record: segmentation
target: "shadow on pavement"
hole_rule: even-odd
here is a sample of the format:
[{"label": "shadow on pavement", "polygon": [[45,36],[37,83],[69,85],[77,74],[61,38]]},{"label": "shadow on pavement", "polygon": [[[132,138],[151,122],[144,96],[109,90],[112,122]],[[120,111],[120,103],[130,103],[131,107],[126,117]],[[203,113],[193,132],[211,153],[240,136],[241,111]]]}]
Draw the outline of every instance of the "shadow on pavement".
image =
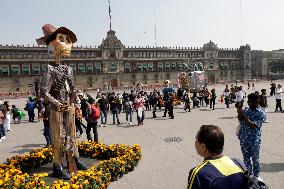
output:
[{"label": "shadow on pavement", "polygon": [[25,144],[21,146],[15,146],[15,148],[31,148],[44,147],[44,144]]},{"label": "shadow on pavement", "polygon": [[43,144],[25,144],[21,146],[16,146],[13,148],[22,148],[20,149],[9,152],[12,153],[23,154],[29,152],[35,148],[40,148],[46,146]]},{"label": "shadow on pavement", "polygon": [[260,163],[261,168],[261,172],[279,172],[284,171],[284,163],[267,163],[269,164],[264,163]]},{"label": "shadow on pavement", "polygon": [[209,109],[198,109],[201,111],[212,111]]},{"label": "shadow on pavement", "polygon": [[220,108],[222,107],[217,107],[214,109],[227,109],[224,107]]},{"label": "shadow on pavement", "polygon": [[219,117],[221,118],[217,118],[220,119],[236,119],[238,117]]},{"label": "shadow on pavement", "polygon": [[130,125],[121,125],[118,127],[123,128],[129,128],[138,127],[138,125],[137,124],[134,124]]},{"label": "shadow on pavement", "polygon": [[22,149],[14,151],[8,152],[11,153],[22,154],[27,153],[33,150],[34,149],[30,149],[26,148],[28,149]]}]

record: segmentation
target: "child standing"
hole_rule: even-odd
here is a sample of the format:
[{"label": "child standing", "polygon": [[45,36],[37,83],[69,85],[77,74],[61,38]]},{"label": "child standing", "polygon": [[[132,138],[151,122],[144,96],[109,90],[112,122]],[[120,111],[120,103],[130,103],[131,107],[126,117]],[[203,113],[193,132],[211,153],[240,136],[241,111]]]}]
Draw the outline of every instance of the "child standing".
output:
[{"label": "child standing", "polygon": [[44,129],[43,135],[45,136],[47,144],[46,143],[46,147],[50,146],[51,144],[51,137],[50,126],[49,119],[50,115],[50,111],[48,103],[44,102],[42,104],[45,109],[42,116],[43,117]]},{"label": "child standing", "polygon": [[217,97],[214,87],[211,91],[210,100],[210,109],[215,110],[215,102]]},{"label": "child standing", "polygon": [[124,105],[125,109],[126,117],[127,124],[130,124],[131,126],[132,122],[133,106],[133,103],[127,95],[127,98]]},{"label": "child standing", "polygon": [[80,133],[78,137],[78,138],[82,136],[83,132],[82,125],[81,127],[82,123],[82,112],[79,105],[75,105],[75,118],[76,132],[78,132],[79,130]]},{"label": "child standing", "polygon": [[[249,171],[261,181],[262,181],[259,174],[260,173],[259,156],[260,147],[261,141],[261,131],[262,125],[265,119],[265,115],[263,111],[260,109],[259,104],[260,99],[259,95],[255,93],[252,93],[248,95],[248,105],[249,107],[244,109],[243,111],[239,111],[238,114],[238,118],[241,123],[240,129],[238,135],[238,137],[240,141],[241,150],[243,155],[244,161],[245,164]],[[251,160],[252,158],[252,162],[251,164]]]}]

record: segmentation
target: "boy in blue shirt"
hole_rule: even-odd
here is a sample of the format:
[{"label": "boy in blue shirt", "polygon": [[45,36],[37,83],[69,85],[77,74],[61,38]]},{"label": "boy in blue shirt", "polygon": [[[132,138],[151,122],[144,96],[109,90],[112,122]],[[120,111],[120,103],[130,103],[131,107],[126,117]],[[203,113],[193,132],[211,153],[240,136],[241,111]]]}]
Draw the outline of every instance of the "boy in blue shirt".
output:
[{"label": "boy in blue shirt", "polygon": [[[254,93],[252,93],[248,95],[248,106],[250,107],[246,107],[243,111],[238,111],[238,118],[240,122],[241,126],[239,132],[238,137],[240,141],[240,144],[244,160],[244,162],[248,170],[261,181],[263,181],[262,180],[259,175],[260,171],[259,158],[259,153],[261,141],[261,128],[263,123],[265,119],[265,114],[261,109],[259,105],[260,98],[258,94]],[[251,160],[252,158],[252,162],[251,164]]]}]

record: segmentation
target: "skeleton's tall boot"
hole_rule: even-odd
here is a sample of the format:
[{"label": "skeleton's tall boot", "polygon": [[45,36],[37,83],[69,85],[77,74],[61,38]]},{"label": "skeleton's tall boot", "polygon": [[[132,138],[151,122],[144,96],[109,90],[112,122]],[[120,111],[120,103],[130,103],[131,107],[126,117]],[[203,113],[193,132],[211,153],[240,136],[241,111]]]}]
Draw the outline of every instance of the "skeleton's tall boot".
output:
[{"label": "skeleton's tall boot", "polygon": [[53,164],[53,177],[66,180],[69,180],[71,177],[68,173],[64,172],[62,166],[57,164]]},{"label": "skeleton's tall boot", "polygon": [[89,168],[81,161],[80,160],[78,156],[77,158],[75,158],[76,165],[78,170],[86,170]]},{"label": "skeleton's tall boot", "polygon": [[71,177],[68,173],[63,171],[62,161],[62,157],[63,153],[62,149],[58,148],[54,148],[53,151],[54,155],[53,172],[53,177],[61,179],[69,180]]}]

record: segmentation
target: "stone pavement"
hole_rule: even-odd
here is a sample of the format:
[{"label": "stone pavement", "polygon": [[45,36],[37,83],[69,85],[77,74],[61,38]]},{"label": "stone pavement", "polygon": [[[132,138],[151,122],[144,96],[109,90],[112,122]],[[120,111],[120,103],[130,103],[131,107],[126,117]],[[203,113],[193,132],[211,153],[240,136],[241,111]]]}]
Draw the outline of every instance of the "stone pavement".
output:
[{"label": "stone pavement", "polygon": [[[98,128],[100,140],[107,144],[118,143],[122,143],[130,145],[137,143],[142,147],[142,159],[134,171],[124,176],[116,182],[112,182],[109,188],[113,189],[177,189],[186,188],[188,172],[193,167],[199,164],[203,159],[197,155],[194,145],[195,136],[199,128],[202,124],[214,124],[221,127],[225,135],[225,141],[224,154],[231,157],[242,158],[239,142],[235,134],[235,130],[238,124],[236,116],[236,110],[232,104],[230,109],[225,109],[225,104],[217,104],[215,112],[205,107],[199,109],[195,109],[189,113],[185,113],[181,106],[174,110],[175,115],[175,119],[162,118],[162,112],[158,112],[158,118],[152,120],[150,112],[146,112],[146,116],[145,125],[141,127],[134,125],[129,126],[124,123],[125,115],[121,113],[120,118],[123,124],[119,126],[111,125],[105,128]],[[283,145],[284,129],[284,122],[283,118],[284,114],[278,113],[274,113],[275,105],[275,101],[274,97],[269,97],[268,118],[271,122],[263,125],[261,151],[260,150],[261,176],[272,189],[282,189],[284,186],[284,149]],[[24,123],[20,125],[12,125],[12,132],[9,133],[6,140],[0,143],[0,161],[4,162],[6,158],[18,154],[26,153],[32,149],[44,146],[45,142],[42,132],[43,127],[43,123],[34,123],[32,124]],[[257,91],[263,88],[269,89],[269,82],[255,83]],[[19,99],[15,100],[10,100],[10,105],[15,104],[24,107],[25,99]],[[208,88],[215,87],[219,97],[225,85],[215,85]],[[179,137],[177,142],[170,142],[166,139],[170,137]],[[110,115],[107,121],[112,122]],[[87,140],[85,136],[79,140]]]}]

